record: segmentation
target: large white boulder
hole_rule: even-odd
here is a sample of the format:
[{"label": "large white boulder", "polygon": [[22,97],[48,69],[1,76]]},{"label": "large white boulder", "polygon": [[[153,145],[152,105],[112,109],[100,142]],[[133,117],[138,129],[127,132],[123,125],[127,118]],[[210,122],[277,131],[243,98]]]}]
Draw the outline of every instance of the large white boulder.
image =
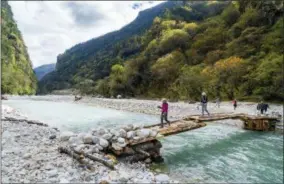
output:
[{"label": "large white boulder", "polygon": [[128,139],[132,139],[135,135],[135,132],[134,131],[131,131],[127,132],[127,137]]},{"label": "large white boulder", "polygon": [[117,139],[118,143],[123,144],[125,143],[125,139],[121,137],[120,137]]},{"label": "large white boulder", "polygon": [[88,134],[83,137],[83,141],[85,144],[89,144],[93,143],[93,138],[92,140],[93,136],[90,134]]},{"label": "large white boulder", "polygon": [[103,135],[102,138],[107,139],[105,140],[110,140],[113,136],[111,133],[107,133]]},{"label": "large white boulder", "polygon": [[99,145],[103,147],[104,148],[108,147],[109,144],[108,141],[102,138],[100,138],[99,143]]},{"label": "large white boulder", "polygon": [[140,129],[139,131],[138,129],[136,133],[138,137],[143,138],[147,138],[150,134],[150,130],[148,129]]},{"label": "large white boulder", "polygon": [[100,140],[99,137],[95,136],[94,137],[93,135],[92,140],[94,144],[98,144]]},{"label": "large white boulder", "polygon": [[120,129],[119,132],[119,136],[125,138],[127,136],[127,132],[123,129]]},{"label": "large white boulder", "polygon": [[71,138],[70,137],[74,136],[74,133],[69,131],[64,131],[66,132],[62,132],[60,136],[60,141],[67,141]]}]

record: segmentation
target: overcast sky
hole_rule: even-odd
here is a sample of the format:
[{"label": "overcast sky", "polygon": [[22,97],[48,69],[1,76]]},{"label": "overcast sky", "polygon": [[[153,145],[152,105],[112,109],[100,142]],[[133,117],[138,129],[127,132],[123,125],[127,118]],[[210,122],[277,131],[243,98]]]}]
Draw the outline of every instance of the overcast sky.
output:
[{"label": "overcast sky", "polygon": [[34,67],[35,67],[45,64],[56,63],[56,56],[76,44],[107,33],[119,29],[134,20],[140,11],[156,5],[162,2],[148,1],[96,1],[30,1],[9,1],[14,15],[14,17],[22,34]]}]

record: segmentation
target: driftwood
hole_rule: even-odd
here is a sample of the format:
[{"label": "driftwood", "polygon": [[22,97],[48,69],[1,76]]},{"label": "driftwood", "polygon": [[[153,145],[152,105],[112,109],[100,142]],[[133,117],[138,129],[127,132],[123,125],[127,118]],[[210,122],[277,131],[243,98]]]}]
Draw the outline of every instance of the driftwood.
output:
[{"label": "driftwood", "polygon": [[6,118],[0,120],[5,121],[10,121],[23,122],[27,122],[29,124],[35,124],[40,126],[44,126],[47,127],[48,125],[38,121],[34,120],[20,119],[15,118],[11,117],[4,117]]},{"label": "driftwood", "polygon": [[69,149],[65,147],[59,147],[58,150],[60,153],[64,153],[67,154],[78,161],[80,164],[84,165],[90,170],[94,170],[94,169],[89,162],[83,159],[85,157],[82,157],[78,154],[73,152]]},{"label": "driftwood", "polygon": [[73,148],[72,147],[72,151],[74,151],[74,153],[82,155],[87,158],[92,159],[90,160],[96,161],[104,165],[113,170],[115,169],[113,164],[112,164],[107,161],[92,155],[85,153],[82,151],[78,151]]}]

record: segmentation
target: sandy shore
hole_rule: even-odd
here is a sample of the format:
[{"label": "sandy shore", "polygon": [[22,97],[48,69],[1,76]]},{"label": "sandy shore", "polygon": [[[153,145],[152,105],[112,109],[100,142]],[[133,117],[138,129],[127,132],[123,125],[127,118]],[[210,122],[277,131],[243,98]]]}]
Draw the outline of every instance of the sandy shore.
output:
[{"label": "sandy shore", "polygon": [[[116,170],[113,171],[97,162],[90,162],[95,167],[95,171],[91,172],[79,166],[77,162],[72,159],[67,155],[61,154],[57,150],[60,145],[65,145],[58,138],[61,133],[49,127],[28,124],[25,122],[10,121],[4,120],[6,116],[21,119],[28,117],[21,117],[21,113],[6,105],[2,105],[2,158],[2,182],[5,183],[67,183],[99,183],[105,181],[112,183],[158,183],[165,180],[165,182],[173,182],[166,174],[155,174],[148,169],[143,163],[130,164],[121,162],[115,165]],[[49,139],[52,135],[57,137],[54,139]]]}]

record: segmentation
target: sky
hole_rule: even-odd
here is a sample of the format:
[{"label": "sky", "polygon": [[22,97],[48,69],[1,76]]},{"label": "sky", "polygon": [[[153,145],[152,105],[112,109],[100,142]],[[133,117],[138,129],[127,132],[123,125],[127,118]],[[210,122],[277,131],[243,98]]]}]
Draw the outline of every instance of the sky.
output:
[{"label": "sky", "polygon": [[56,63],[57,56],[76,44],[80,43],[107,33],[121,28],[135,19],[140,11],[154,6],[161,3],[163,1],[81,1],[8,1],[11,7],[14,15],[14,18],[21,32],[34,68],[44,64]]}]

